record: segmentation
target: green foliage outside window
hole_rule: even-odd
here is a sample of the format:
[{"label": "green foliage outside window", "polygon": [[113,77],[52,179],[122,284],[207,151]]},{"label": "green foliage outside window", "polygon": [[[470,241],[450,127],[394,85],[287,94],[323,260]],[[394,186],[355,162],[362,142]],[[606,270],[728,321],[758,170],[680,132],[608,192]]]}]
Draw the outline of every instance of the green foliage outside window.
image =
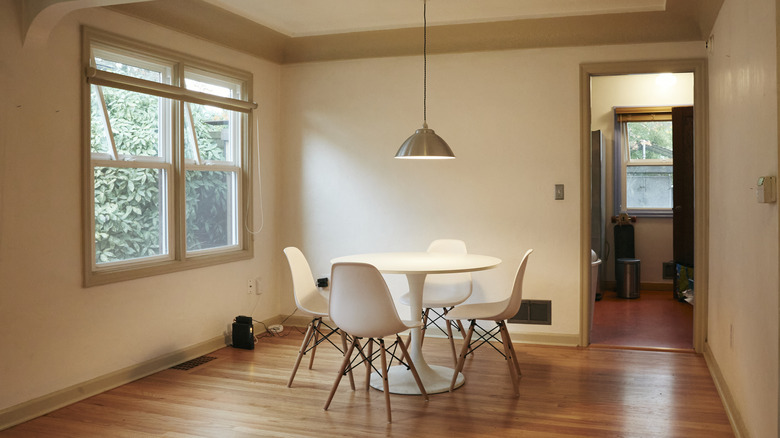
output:
[{"label": "green foliage outside window", "polygon": [[642,160],[646,159],[661,160],[670,160],[673,158],[672,135],[672,121],[646,121],[644,122],[627,122],[629,156],[630,160]]},{"label": "green foliage outside window", "polygon": [[[94,171],[95,259],[98,264],[158,255],[167,253],[166,206],[166,171],[150,168],[96,167]],[[103,87],[112,132],[119,155],[152,157],[161,156],[170,146],[160,133],[162,105],[158,97],[111,88]],[[193,250],[229,244],[227,220],[229,203],[227,199],[229,193],[226,172],[197,172],[187,172],[186,179],[187,248]],[[223,126],[206,123],[210,116],[203,107],[192,105],[193,114],[201,155],[205,159],[225,156],[215,139],[220,137]],[[93,85],[91,128],[91,151],[105,154],[110,148],[100,104],[96,104],[97,94]]]}]

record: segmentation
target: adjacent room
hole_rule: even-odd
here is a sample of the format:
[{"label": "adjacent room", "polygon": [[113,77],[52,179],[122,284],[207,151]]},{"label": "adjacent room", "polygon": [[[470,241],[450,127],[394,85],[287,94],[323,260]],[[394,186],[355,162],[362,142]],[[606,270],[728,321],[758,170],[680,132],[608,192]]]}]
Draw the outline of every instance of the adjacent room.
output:
[{"label": "adjacent room", "polygon": [[[778,162],[778,8],[770,0],[522,0],[312,0],[284,2],[265,0],[0,0],[0,436],[302,436],[371,435],[568,436],[779,436],[780,244],[776,191]],[[384,337],[392,358],[414,364],[366,387],[365,367],[337,374],[344,350],[382,346],[336,332],[315,351],[299,356],[311,320],[346,326],[376,307],[393,322],[357,338]],[[421,329],[422,312],[449,306],[452,336],[436,328]],[[676,344],[647,344],[638,329],[646,326],[673,333]],[[681,312],[665,307],[649,324],[642,306],[657,296]],[[428,291],[467,284],[465,293],[438,303]],[[350,281],[366,292],[342,301],[335,314],[326,301],[348,293]],[[495,326],[492,348],[463,348]],[[319,307],[298,300],[300,271]],[[657,140],[659,130],[667,139],[674,126],[688,131],[690,142]],[[451,155],[455,159],[402,159],[412,155]],[[398,332],[403,344],[389,349]]]}]

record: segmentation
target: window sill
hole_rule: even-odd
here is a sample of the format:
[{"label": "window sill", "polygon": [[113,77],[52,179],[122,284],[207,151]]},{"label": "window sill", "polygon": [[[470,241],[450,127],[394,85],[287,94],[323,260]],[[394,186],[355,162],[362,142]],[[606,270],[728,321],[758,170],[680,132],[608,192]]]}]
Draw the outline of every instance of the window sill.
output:
[{"label": "window sill", "polygon": [[185,260],[174,260],[127,266],[117,269],[95,270],[88,270],[85,274],[84,287],[90,287],[172,273],[249,259],[253,258],[253,251],[251,246],[247,249],[225,253],[189,258]]}]

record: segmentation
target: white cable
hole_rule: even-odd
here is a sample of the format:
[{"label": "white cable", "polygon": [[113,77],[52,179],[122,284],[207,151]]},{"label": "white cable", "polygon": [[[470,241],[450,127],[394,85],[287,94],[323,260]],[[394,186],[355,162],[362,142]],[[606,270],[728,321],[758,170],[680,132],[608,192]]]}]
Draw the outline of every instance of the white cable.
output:
[{"label": "white cable", "polygon": [[248,197],[245,214],[245,227],[248,232],[253,235],[259,234],[262,230],[264,226],[264,211],[262,189],[262,178],[260,168],[260,151],[259,128],[259,110],[257,109],[253,111],[256,126],[255,133],[256,133],[255,137],[257,168],[258,190],[260,205],[260,227],[255,231],[251,230],[248,223],[250,199]]}]

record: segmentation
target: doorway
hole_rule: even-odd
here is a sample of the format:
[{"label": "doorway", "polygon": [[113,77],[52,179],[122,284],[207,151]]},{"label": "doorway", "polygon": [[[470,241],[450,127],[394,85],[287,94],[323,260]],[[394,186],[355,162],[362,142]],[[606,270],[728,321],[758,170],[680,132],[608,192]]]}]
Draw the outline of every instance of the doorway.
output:
[{"label": "doorway", "polygon": [[[581,144],[583,197],[582,210],[582,292],[581,345],[589,345],[591,341],[591,317],[596,303],[590,299],[591,263],[591,249],[596,238],[593,230],[600,228],[591,218],[593,197],[591,191],[591,132],[593,119],[602,115],[592,108],[594,98],[591,79],[609,76],[638,76],[668,72],[679,73],[688,73],[691,79],[692,97],[695,118],[692,126],[696,140],[694,151],[696,157],[693,187],[697,213],[694,218],[694,256],[700,266],[706,266],[706,236],[703,231],[706,218],[706,148],[706,110],[705,99],[706,81],[704,60],[641,62],[582,65],[581,70]],[[696,303],[691,312],[693,321],[687,334],[692,336],[692,347],[698,352],[702,352],[706,331],[707,274],[705,268],[695,271]],[[669,252],[660,251],[667,260],[653,259],[649,256],[642,262],[642,283],[651,285],[651,289],[647,294],[648,298],[659,291],[651,290],[659,288],[668,290],[668,298],[672,297],[671,284],[660,281],[655,285],[646,279],[659,279],[664,267],[662,262],[671,259],[672,221],[670,211],[665,219],[650,217],[646,224],[655,222],[654,226],[666,229]],[[606,272],[612,282],[602,282],[602,285],[614,285],[614,267],[614,260],[603,264],[602,273]],[[608,185],[605,202],[614,204],[613,189]],[[614,142],[608,138],[605,142],[605,147],[610,148]],[[656,104],[669,104],[686,103],[668,101]],[[602,228],[606,233],[613,228],[609,226]],[[630,104],[616,102],[613,106]],[[652,239],[651,246],[657,244],[656,239]],[[610,213],[618,208],[607,208]],[[609,166],[608,174],[614,170]]]}]

